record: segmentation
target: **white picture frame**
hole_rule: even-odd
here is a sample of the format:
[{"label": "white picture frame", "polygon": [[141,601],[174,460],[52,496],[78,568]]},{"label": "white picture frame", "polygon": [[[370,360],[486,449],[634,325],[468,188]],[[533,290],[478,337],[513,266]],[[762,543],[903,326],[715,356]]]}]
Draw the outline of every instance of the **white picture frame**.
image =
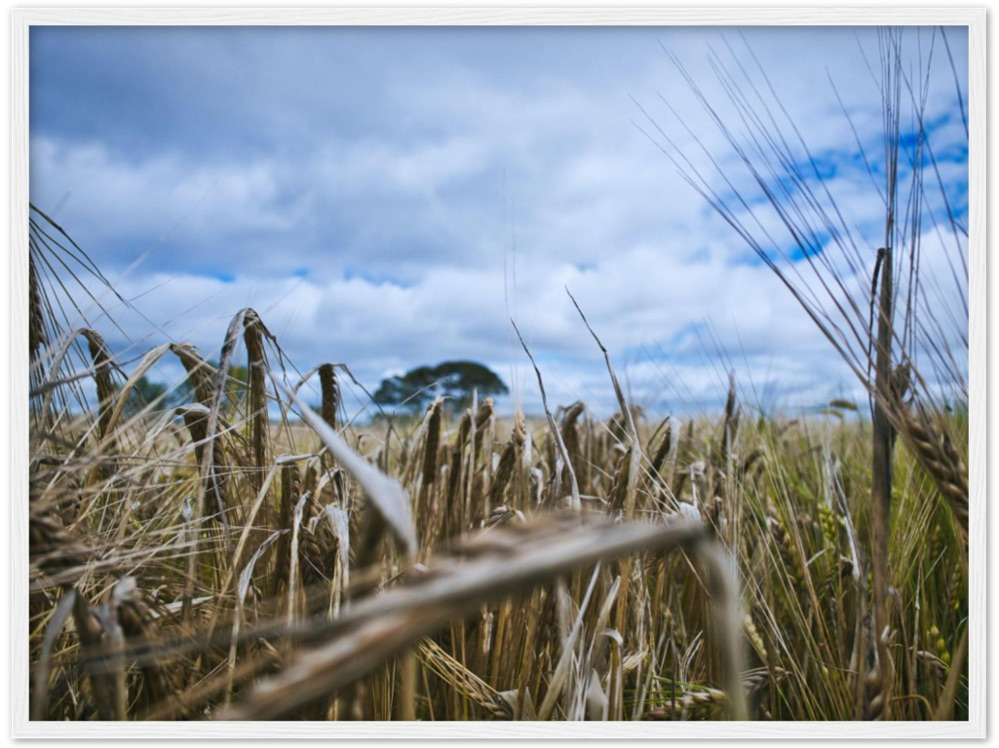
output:
[{"label": "white picture frame", "polygon": [[[10,444],[12,573],[11,623],[12,723],[14,738],[80,739],[201,738],[288,740],[293,738],[352,739],[520,740],[525,739],[594,740],[709,738],[716,739],[929,739],[980,738],[986,736],[986,418],[986,200],[985,138],[986,12],[984,8],[681,8],[453,8],[184,8],[20,8],[12,10],[11,149],[11,356],[12,398]],[[21,364],[27,360],[28,118],[28,38],[31,27],[45,24],[74,25],[281,25],[285,24],[444,25],[714,25],[967,25],[969,35],[970,207],[970,390],[972,402],[982,404],[971,409],[970,479],[971,509],[969,541],[971,632],[969,649],[970,719],[964,723],[901,722],[833,723],[527,723],[161,723],[33,722],[29,719],[28,687],[27,624],[27,368]]]}]

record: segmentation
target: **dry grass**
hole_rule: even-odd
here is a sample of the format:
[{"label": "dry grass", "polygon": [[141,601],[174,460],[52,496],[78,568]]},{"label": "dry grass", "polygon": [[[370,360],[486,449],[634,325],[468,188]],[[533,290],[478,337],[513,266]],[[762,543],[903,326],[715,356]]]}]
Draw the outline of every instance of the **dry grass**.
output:
[{"label": "dry grass", "polygon": [[[75,416],[41,412],[32,429],[31,507],[31,644],[35,719],[695,719],[737,716],[758,719],[848,719],[873,716],[882,687],[869,676],[871,515],[868,424],[827,415],[799,422],[747,417],[732,386],[720,399],[720,418],[649,423],[636,414],[601,423],[578,402],[529,427],[523,416],[498,419],[489,400],[448,423],[438,401],[413,425],[382,424],[368,435],[343,426],[328,368],[319,412],[303,406],[260,352],[275,340],[251,337],[247,359],[266,374],[247,385],[303,422],[262,420],[260,394],[224,399],[223,367],[212,373],[190,347],[172,346],[195,378],[194,399],[208,394],[202,374],[213,379],[210,399],[169,410],[152,406],[124,417],[128,377],[116,384],[110,359],[95,359],[107,396],[98,407]],[[884,645],[893,660],[894,717],[966,716],[967,576],[963,534],[934,471],[905,440],[896,457],[889,589],[895,602]],[[248,309],[233,329],[265,327]]]},{"label": "dry grass", "polygon": [[[95,324],[72,330],[56,299],[86,293],[76,274],[104,279],[58,225],[34,211],[30,241],[30,645],[33,719],[578,720],[760,719],[765,720],[968,719],[968,606],[968,402],[960,367],[918,282],[896,318],[898,268],[888,250],[879,256],[867,297],[851,297],[825,255],[804,251],[824,287],[805,290],[782,278],[871,394],[872,424],[841,400],[808,419],[765,418],[739,399],[734,380],[719,390],[717,417],[649,422],[619,388],[608,351],[583,316],[581,322],[603,354],[620,412],[606,422],[593,417],[583,402],[552,408],[536,366],[546,419],[531,421],[485,400],[449,420],[439,399],[414,423],[383,420],[359,428],[343,411],[341,364],[322,363],[300,378],[255,310],[242,309],[229,324],[217,369],[185,343],[165,343],[135,362],[107,347]],[[134,401],[139,379],[163,356],[177,356],[188,375],[190,402],[177,407]],[[958,396],[946,407],[912,363],[929,349],[931,368],[951,374]],[[898,160],[899,80],[887,105]],[[314,411],[300,394],[317,373],[321,403]],[[786,211],[792,234],[815,235],[813,227],[791,225],[813,213]],[[801,174],[790,175],[810,206],[821,203]],[[735,221],[732,226],[781,274],[768,253]],[[758,178],[781,162],[784,139],[774,138],[776,154]],[[890,206],[885,237],[900,243]],[[868,267],[850,244],[847,266]],[[245,361],[246,383],[231,373]],[[723,216],[733,213],[706,192]]]}]

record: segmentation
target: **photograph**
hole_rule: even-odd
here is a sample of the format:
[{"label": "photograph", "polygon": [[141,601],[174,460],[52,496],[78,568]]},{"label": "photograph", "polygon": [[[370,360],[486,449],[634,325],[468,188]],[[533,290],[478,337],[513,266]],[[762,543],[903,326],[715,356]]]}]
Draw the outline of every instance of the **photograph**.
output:
[{"label": "photograph", "polygon": [[15,10],[13,295],[14,463],[14,721],[20,737],[422,737],[539,738],[984,736],[985,413],[984,8],[928,12],[707,13],[408,9],[304,11]]}]

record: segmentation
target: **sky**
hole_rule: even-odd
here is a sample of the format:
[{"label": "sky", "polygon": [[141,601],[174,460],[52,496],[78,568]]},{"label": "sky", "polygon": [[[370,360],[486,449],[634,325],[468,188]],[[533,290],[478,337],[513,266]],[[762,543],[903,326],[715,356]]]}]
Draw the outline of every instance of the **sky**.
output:
[{"label": "sky", "polygon": [[[698,173],[792,275],[810,271],[737,152],[698,101],[697,90],[713,104],[721,123],[758,153],[740,96],[756,113],[770,111],[788,134],[791,165],[817,176],[809,183],[838,209],[857,262],[831,259],[850,288],[869,286],[878,247],[884,244],[883,129],[877,30],[869,28],[523,27],[32,27],[30,39],[30,199],[69,233],[131,304],[127,308],[105,292],[101,298],[121,326],[100,329],[128,370],[145,351],[166,341],[188,342],[216,360],[230,320],[245,306],[256,310],[299,372],[325,362],[342,363],[372,393],[384,377],[453,359],[477,360],[495,370],[513,391],[499,409],[540,411],[538,382],[514,331],[513,320],[539,366],[551,408],[582,400],[601,418],[617,408],[603,355],[566,292],[571,292],[606,351],[632,401],[659,415],[720,411],[732,370],[746,405],[770,412],[814,409],[835,398],[865,399],[854,376],[767,265],[683,176]],[[967,226],[967,34],[950,27],[945,41],[930,29],[904,31],[905,69],[915,82],[928,67],[924,122],[935,160],[918,232],[938,300],[952,311],[954,339],[967,335],[966,276],[953,272],[959,253],[944,208]],[[818,234],[811,241],[816,253],[833,259],[837,237]],[[183,369],[166,358],[152,378],[176,382]],[[794,205],[802,190],[775,175],[773,183]],[[360,389],[347,388],[354,413],[371,412]]]}]

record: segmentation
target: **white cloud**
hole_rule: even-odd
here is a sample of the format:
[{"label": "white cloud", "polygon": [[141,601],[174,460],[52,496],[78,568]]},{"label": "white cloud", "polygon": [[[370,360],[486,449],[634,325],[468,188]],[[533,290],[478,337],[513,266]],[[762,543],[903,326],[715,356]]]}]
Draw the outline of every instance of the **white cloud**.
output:
[{"label": "white cloud", "polygon": [[183,231],[194,233],[212,229],[211,224],[224,224],[229,231],[249,231],[289,227],[288,216],[281,216],[271,205],[277,191],[271,164],[261,161],[237,165],[222,165],[199,163],[171,153],[156,154],[138,161],[129,161],[102,142],[71,143],[37,135],[31,142],[32,199],[39,204],[61,204],[60,215],[66,222],[103,237],[130,236],[139,231],[154,235],[170,233],[176,223],[183,223]]},{"label": "white cloud", "polygon": [[[728,225],[712,212],[630,120],[659,137],[627,95],[633,95],[716,190],[727,190],[711,159],[739,189],[758,196],[755,184],[657,45],[652,31],[633,44],[607,41],[594,30],[587,49],[563,45],[539,70],[539,49],[485,61],[460,46],[403,46],[355,83],[338,78],[329,97],[305,96],[281,82],[294,79],[293,55],[271,70],[233,37],[220,55],[255,91],[241,110],[238,97],[226,99],[233,136],[205,155],[208,140],[126,151],[113,138],[49,133],[40,122],[32,140],[32,198],[44,209],[60,206],[54,216],[111,275],[121,274],[146,250],[146,259],[119,278],[119,286],[169,338],[197,344],[207,356],[216,355],[230,317],[247,305],[256,309],[301,371],[324,361],[346,362],[368,389],[389,373],[450,358],[478,358],[514,381],[526,404],[537,405],[536,382],[508,323],[513,316],[540,364],[554,405],[582,397],[604,412],[615,407],[603,360],[563,289],[569,287],[636,394],[663,408],[724,401],[725,369],[734,367],[745,390],[785,392],[794,402],[815,404],[853,386],[849,374],[794,300]],[[825,76],[830,70],[864,146],[876,142],[882,122],[876,90],[850,30],[749,30],[746,35],[814,155],[838,167],[825,184],[868,258],[856,270],[829,256],[852,289],[868,284],[882,211],[862,163],[837,157],[856,143]],[[706,64],[708,42],[732,64],[716,30],[688,29],[660,32],[728,122],[742,130],[738,113]],[[948,68],[940,91],[928,99],[928,119],[942,122],[932,133],[939,152],[963,137]],[[310,88],[344,62],[310,43],[305,50]],[[765,208],[758,213],[765,230],[787,247],[787,227]],[[131,339],[151,345],[148,322],[122,312]],[[941,162],[940,177],[958,185],[966,176],[961,164]],[[259,143],[261,116],[277,128],[266,146]],[[361,42],[341,53],[374,60]],[[687,132],[657,98],[657,90],[680,115]],[[755,64],[732,43],[748,70]],[[792,153],[804,154],[788,129]],[[930,264],[942,273],[938,252]]]}]

